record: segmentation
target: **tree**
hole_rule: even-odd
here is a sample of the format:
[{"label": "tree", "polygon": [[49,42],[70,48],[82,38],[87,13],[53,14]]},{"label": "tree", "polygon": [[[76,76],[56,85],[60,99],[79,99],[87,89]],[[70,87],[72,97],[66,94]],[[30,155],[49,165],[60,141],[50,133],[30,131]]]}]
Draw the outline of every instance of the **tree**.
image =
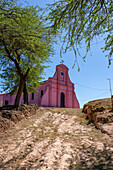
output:
[{"label": "tree", "polygon": [[104,35],[105,37],[105,46],[102,51],[108,51],[108,54],[109,66],[111,63],[113,51],[113,1],[111,0],[57,0],[55,3],[48,5],[47,10],[49,10],[49,14],[46,19],[50,21],[50,24],[56,34],[56,31],[60,30],[61,39],[63,35],[63,41],[61,51],[62,53],[63,49],[65,53],[68,49],[73,49],[75,53],[76,59],[77,62],[77,56],[81,54],[80,53],[79,48],[84,41],[86,45],[86,53],[83,57],[84,60],[90,48],[91,43],[95,36],[100,36]]},{"label": "tree", "polygon": [[28,85],[35,83],[30,80],[30,73],[33,74],[33,72],[37,72],[37,76],[35,76],[35,78],[39,76],[39,70],[38,66],[44,64],[47,60],[48,62],[49,57],[53,52],[52,43],[53,43],[52,39],[53,39],[52,35],[48,34],[48,30],[44,25],[40,17],[36,7],[29,6],[25,7],[23,7],[16,5],[14,1],[8,1],[0,0],[0,14],[1,12],[0,19],[0,62],[1,70],[6,72],[6,68],[12,68],[14,69],[15,79],[17,75],[19,80],[19,84],[16,84],[19,86],[16,97],[15,102],[15,106],[17,107],[19,106],[20,98],[22,94],[26,81],[30,81]]},{"label": "tree", "polygon": [[[37,92],[36,90],[40,84],[40,80],[41,81],[43,77],[42,77],[44,70],[45,67],[46,69],[46,66],[44,66],[39,63],[37,63],[33,69],[30,69],[28,76],[24,85],[23,92],[23,94],[24,104],[28,104],[29,100],[28,102],[28,92],[32,92],[36,91]],[[5,67],[1,76],[2,81],[1,84],[3,91],[7,91],[10,95],[15,95],[17,93],[19,86],[19,75],[18,75],[15,67],[12,63],[12,65],[9,66],[11,67]]]}]

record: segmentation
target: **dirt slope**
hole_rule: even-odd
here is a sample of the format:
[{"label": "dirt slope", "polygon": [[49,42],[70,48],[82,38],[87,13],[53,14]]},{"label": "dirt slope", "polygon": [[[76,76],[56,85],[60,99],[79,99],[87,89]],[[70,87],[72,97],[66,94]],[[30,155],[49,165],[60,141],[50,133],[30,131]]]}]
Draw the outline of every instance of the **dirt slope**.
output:
[{"label": "dirt slope", "polygon": [[109,98],[104,98],[106,99],[102,99],[91,101],[84,105],[83,110],[84,114],[85,112],[90,121],[94,121],[93,122],[97,128],[101,129],[101,131],[108,134],[113,137],[113,112],[111,104],[111,99]]},{"label": "dirt slope", "polygon": [[0,134],[0,169],[13,170],[47,170],[63,170],[100,169],[113,169],[113,138],[108,135],[103,133],[99,130],[95,129],[94,124],[88,124],[88,120],[85,119],[86,115],[82,113],[80,109],[70,109],[48,108],[40,108],[40,112],[38,112],[27,119],[22,120],[12,128],[6,132]]}]

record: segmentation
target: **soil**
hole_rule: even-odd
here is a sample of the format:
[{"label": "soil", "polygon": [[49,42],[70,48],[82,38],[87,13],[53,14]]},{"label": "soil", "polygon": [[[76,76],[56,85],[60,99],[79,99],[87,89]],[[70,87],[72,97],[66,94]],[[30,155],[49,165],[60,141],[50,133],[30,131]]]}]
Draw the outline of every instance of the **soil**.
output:
[{"label": "soil", "polygon": [[20,121],[20,120],[25,119],[29,117],[39,111],[40,113],[40,108],[36,105],[35,104],[31,105],[33,104],[29,105],[23,105],[25,104],[21,105],[20,106],[17,111],[15,108],[14,110],[14,107],[10,105],[8,106],[4,106],[0,108],[0,133],[1,133],[8,130],[10,128],[14,126],[16,126],[14,125]]},{"label": "soil", "polygon": [[59,170],[79,170],[83,169],[87,170],[109,169],[113,169],[113,138],[111,135],[104,133],[100,130],[95,128],[94,124],[88,122],[90,120],[86,120],[86,116],[81,109],[52,108],[39,108],[35,108],[34,114],[30,114],[30,108],[28,113],[24,110],[24,115],[22,110],[20,110],[22,119],[20,118],[18,123],[11,118],[5,117],[0,118],[14,122],[10,129],[6,129],[9,127],[5,127],[5,129],[0,135],[0,169],[13,170]]},{"label": "soil", "polygon": [[113,137],[113,112],[112,107],[111,98],[104,98],[106,99],[102,99],[91,101],[84,105],[83,110],[84,113],[86,113],[88,119],[93,122],[96,127],[97,128],[101,129],[101,131],[108,134],[112,137]]}]

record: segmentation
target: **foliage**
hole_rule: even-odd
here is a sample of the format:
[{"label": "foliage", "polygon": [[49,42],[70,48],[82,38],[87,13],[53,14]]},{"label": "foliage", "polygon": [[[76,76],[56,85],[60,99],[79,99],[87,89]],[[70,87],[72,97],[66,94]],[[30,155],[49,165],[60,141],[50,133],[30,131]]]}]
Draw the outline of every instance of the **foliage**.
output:
[{"label": "foliage", "polygon": [[[11,90],[12,86],[14,91],[15,91],[15,87],[18,86],[18,81],[19,83],[19,87],[17,95],[18,101],[19,102],[23,89],[24,83],[27,81],[30,90],[30,86],[32,85],[32,87],[36,88],[37,83],[37,79],[34,83],[35,78],[39,78],[40,80],[40,76],[39,74],[43,71],[44,67],[44,63],[49,61],[49,56],[54,53],[53,52],[52,43],[53,45],[53,36],[48,33],[48,30],[41,19],[39,13],[40,9],[32,6],[22,7],[18,5],[13,1],[9,0],[11,1],[0,0],[0,14],[1,12],[0,19],[0,67],[1,69],[4,73],[3,78],[6,78],[6,87],[10,89]],[[8,78],[5,77],[9,75],[7,74],[10,74]]]},{"label": "foliage", "polygon": [[[17,90],[18,91],[20,79],[14,66],[15,65],[10,65],[10,67],[5,67],[2,74],[1,75],[2,80],[1,84],[3,91],[10,93],[12,95],[16,94]],[[29,92],[36,91],[36,90],[40,84],[40,80],[41,81],[43,77],[42,77],[44,70],[45,67],[47,67],[40,64],[38,62],[35,67],[34,65],[34,68],[30,69],[28,76],[26,80],[27,91]]]},{"label": "foliage", "polygon": [[0,108],[2,105],[3,101],[0,102]]},{"label": "foliage", "polygon": [[77,56],[81,54],[80,53],[79,47],[80,48],[82,43],[86,43],[86,53],[83,57],[84,61],[87,54],[90,49],[91,42],[92,42],[95,36],[100,36],[104,35],[105,37],[105,46],[102,51],[108,51],[108,56],[109,64],[110,66],[113,52],[113,1],[111,0],[61,0],[57,0],[55,3],[48,5],[47,9],[50,11],[48,16],[46,19],[48,20],[49,18],[51,26],[54,30],[55,34],[57,30],[61,30],[61,39],[63,35],[63,41],[61,51],[61,56],[64,49],[64,53],[65,52],[69,49],[73,49],[76,57],[76,62],[77,60]]}]

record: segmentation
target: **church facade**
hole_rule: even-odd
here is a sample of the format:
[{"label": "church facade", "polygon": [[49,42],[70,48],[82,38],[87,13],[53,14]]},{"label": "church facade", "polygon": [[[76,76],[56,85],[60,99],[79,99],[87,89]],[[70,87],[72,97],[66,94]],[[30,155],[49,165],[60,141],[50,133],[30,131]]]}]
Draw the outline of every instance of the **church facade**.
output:
[{"label": "church facade", "polygon": [[[68,72],[69,69],[64,64],[60,64],[56,66],[56,71],[53,77],[49,77],[48,80],[42,83],[41,84],[38,88],[37,91],[39,92],[30,93],[28,96],[29,100],[29,104],[38,104],[39,106],[48,107],[59,107],[74,108],[78,108],[80,107],[76,95],[74,91],[74,85],[71,81],[69,77]],[[14,104],[15,99],[15,95],[11,96],[8,94],[1,94],[0,97],[0,103],[2,106],[5,105],[10,105]],[[21,97],[20,104],[22,104],[24,103],[23,98],[23,94]]]}]

